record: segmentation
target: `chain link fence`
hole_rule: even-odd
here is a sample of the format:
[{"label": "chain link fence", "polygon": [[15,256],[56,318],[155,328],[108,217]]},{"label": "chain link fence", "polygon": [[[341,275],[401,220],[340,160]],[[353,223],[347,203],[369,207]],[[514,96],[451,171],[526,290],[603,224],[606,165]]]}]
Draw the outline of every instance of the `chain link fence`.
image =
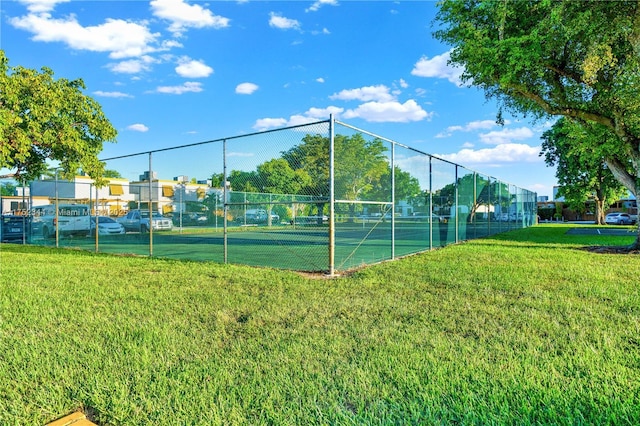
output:
[{"label": "chain link fence", "polygon": [[78,176],[72,181],[60,179],[56,171],[33,182],[2,179],[2,240],[113,253],[242,264],[305,271],[333,273],[534,224],[536,216],[536,194],[330,118],[326,121],[105,159],[109,184],[98,188],[88,176]]}]

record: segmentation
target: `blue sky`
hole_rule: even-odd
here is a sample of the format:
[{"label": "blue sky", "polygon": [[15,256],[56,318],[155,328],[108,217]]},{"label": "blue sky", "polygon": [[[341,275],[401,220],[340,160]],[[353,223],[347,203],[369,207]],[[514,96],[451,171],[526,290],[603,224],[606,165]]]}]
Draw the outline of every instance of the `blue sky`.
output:
[{"label": "blue sky", "polygon": [[[449,47],[432,38],[437,3],[428,1],[229,1],[139,0],[100,1],[17,0],[1,2],[0,45],[12,65],[38,69],[44,66],[51,68],[57,78],[84,79],[87,94],[97,100],[118,132],[117,144],[106,143],[101,158],[239,135],[329,118],[330,112],[341,121],[550,197],[556,173],[539,157],[541,133],[549,127],[550,122],[533,122],[509,116],[503,128],[495,124],[496,107],[480,90],[463,86],[459,79],[460,71],[447,65]],[[212,173],[208,170],[191,169],[188,175],[202,180]]]}]

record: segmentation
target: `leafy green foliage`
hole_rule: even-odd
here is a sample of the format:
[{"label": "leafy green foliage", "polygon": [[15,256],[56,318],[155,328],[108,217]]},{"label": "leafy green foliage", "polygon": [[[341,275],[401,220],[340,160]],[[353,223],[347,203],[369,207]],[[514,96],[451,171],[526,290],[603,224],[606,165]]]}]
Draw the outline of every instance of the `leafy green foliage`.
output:
[{"label": "leafy green foliage", "polygon": [[469,210],[468,221],[473,221],[476,213],[481,206],[498,205],[502,206],[506,211],[511,203],[511,196],[508,185],[504,183],[480,176],[474,173],[470,173],[458,178],[456,183],[446,184],[436,195],[438,200],[455,200],[457,192],[459,206],[466,206]]},{"label": "leafy green foliage", "polygon": [[267,192],[277,194],[298,194],[303,188],[307,188],[312,185],[311,178],[308,173],[301,169],[293,170],[285,159],[280,158],[271,160],[261,164],[257,169],[259,178],[263,184],[263,192]]},{"label": "leafy green foliage", "polygon": [[[618,139],[621,149],[607,152],[604,159],[614,176],[635,195],[640,194],[640,72],[640,3],[631,1],[609,2],[577,1],[573,0],[543,1],[443,0],[436,19],[441,26],[435,33],[436,37],[452,46],[451,63],[464,68],[463,80],[484,90],[487,96],[498,100],[501,107],[518,114],[531,115],[539,118],[555,115],[564,116],[606,128]],[[596,138],[587,138],[578,142],[586,147],[599,143]],[[640,224],[635,246],[640,248]]]},{"label": "leafy green foliage", "polygon": [[114,142],[117,133],[103,113],[100,106],[96,101],[82,93],[85,86],[82,80],[53,79],[53,70],[44,67],[40,72],[18,66],[10,67],[4,51],[0,50],[0,166],[15,170],[16,177],[30,181],[47,170],[49,160],[59,161],[65,177],[71,177],[81,170],[102,184],[104,164],[97,159],[104,142]]},{"label": "leafy green foliage", "polygon": [[105,169],[102,175],[103,177],[108,178],[122,178],[122,177],[121,173],[116,170],[109,169]]},{"label": "leafy green foliage", "polygon": [[7,182],[0,184],[0,195],[5,196],[14,196],[16,191],[16,185],[10,182]]},{"label": "leafy green foliage", "polygon": [[[562,118],[556,122],[552,128],[543,134],[542,152],[548,165],[556,167],[556,176],[560,185],[558,195],[563,196],[571,208],[579,212],[583,212],[586,201],[593,199],[596,205],[596,223],[604,224],[605,212],[612,203],[626,195],[626,190],[605,164],[605,156],[622,149],[619,139],[604,127],[586,123],[582,124],[573,120]],[[588,139],[592,139],[591,143],[581,143]]]}]

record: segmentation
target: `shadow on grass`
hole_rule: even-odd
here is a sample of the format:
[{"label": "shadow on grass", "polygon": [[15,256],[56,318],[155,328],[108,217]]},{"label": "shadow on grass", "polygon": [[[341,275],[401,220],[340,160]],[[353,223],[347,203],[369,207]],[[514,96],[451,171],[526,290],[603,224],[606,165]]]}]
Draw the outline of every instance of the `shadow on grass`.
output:
[{"label": "shadow on grass", "polygon": [[629,227],[622,228],[606,227],[594,225],[577,225],[573,224],[559,225],[540,225],[529,228],[507,232],[490,236],[483,239],[473,240],[473,244],[486,244],[481,241],[499,241],[504,242],[505,246],[526,248],[535,247],[543,247],[549,249],[555,248],[559,249],[576,248],[584,250],[588,247],[614,247],[613,252],[622,252],[616,249],[621,249],[633,243],[637,236],[635,228]]}]

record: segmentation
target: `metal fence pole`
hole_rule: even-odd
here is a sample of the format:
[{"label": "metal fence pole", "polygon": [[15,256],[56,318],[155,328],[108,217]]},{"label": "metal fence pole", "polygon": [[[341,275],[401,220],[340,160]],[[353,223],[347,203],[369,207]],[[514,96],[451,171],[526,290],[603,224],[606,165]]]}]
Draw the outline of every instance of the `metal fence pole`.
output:
[{"label": "metal fence pole", "polygon": [[227,222],[228,210],[229,207],[228,202],[230,198],[229,189],[227,183],[227,167],[226,144],[227,142],[225,138],[223,141],[223,198],[224,196],[223,205],[223,259],[225,264],[229,263],[228,262],[228,226]]},{"label": "metal fence pole", "polygon": [[[493,202],[492,183],[492,177],[488,175],[488,183],[489,187],[488,187],[487,218],[487,234],[492,235],[491,231],[492,219],[495,210],[495,206]],[[493,211],[491,210],[493,206]]]},{"label": "metal fence pole", "polygon": [[[428,211],[429,217],[429,250],[433,249],[433,191],[432,187],[433,183],[433,176],[432,167],[433,157],[429,156],[429,213]],[[439,226],[442,226],[442,224],[439,219]]]},{"label": "metal fence pole", "polygon": [[[335,141],[334,134],[334,127],[335,123],[333,114],[331,114],[329,124],[329,181],[329,201],[330,205],[329,220],[329,238],[328,242],[329,258],[329,275],[332,276],[335,274],[335,170],[334,145]],[[323,212],[319,212],[320,218]]]},{"label": "metal fence pole", "polygon": [[455,183],[455,201],[454,205],[455,211],[455,218],[454,222],[455,230],[455,240],[456,244],[459,240],[458,229],[459,206],[459,192],[458,169],[458,165],[455,165],[455,177],[454,175]]},{"label": "metal fence pole", "polygon": [[394,160],[395,154],[395,143],[391,143],[391,259],[395,259],[395,164]]},{"label": "metal fence pole", "polygon": [[[23,238],[22,240],[23,244],[27,244],[27,220],[29,224],[29,233],[32,234],[31,226],[32,222],[29,216],[26,216],[31,214],[32,210],[31,204],[27,211],[25,196],[25,188],[26,182],[23,177],[22,184],[22,209],[23,231]],[[32,235],[28,238],[31,239]]]},{"label": "metal fence pole", "polygon": [[149,256],[152,257],[153,255],[153,207],[152,203],[153,197],[152,193],[153,185],[152,160],[152,152],[149,152],[149,177],[148,175],[149,183],[149,195],[148,200],[149,222],[149,230],[148,228],[149,236]]},{"label": "metal fence pole", "polygon": [[[478,193],[477,188],[478,182],[477,178],[477,174],[474,170],[473,175],[473,196],[472,209],[476,208],[470,212],[472,215],[471,217],[472,221],[467,223],[472,226],[473,232],[473,237],[476,238],[477,236],[477,226],[478,220],[477,222],[478,208]],[[468,239],[468,232],[465,238]]]},{"label": "metal fence pole", "polygon": [[58,170],[56,167],[55,172],[55,222],[56,220],[55,227],[55,232],[56,248],[60,247],[59,246],[59,204],[58,195],[59,197],[58,190]]},{"label": "metal fence pole", "polygon": [[[99,190],[97,186],[95,186],[95,205],[94,210],[95,218],[94,216],[95,224],[95,252],[98,253],[99,251],[99,217],[98,212],[99,206],[98,202],[99,198]],[[90,217],[90,224],[89,228],[91,233],[91,215],[89,211]],[[90,191],[90,197],[91,195],[91,189]],[[91,212],[91,207],[90,209]],[[90,205],[91,206],[91,202]]]}]

